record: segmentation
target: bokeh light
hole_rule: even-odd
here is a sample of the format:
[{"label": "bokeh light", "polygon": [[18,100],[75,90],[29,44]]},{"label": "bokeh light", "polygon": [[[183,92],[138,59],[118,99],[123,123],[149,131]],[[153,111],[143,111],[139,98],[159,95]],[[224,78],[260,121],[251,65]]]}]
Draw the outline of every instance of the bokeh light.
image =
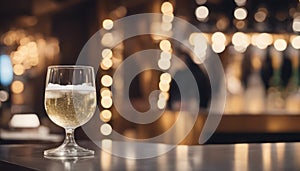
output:
[{"label": "bokeh light", "polygon": [[109,122],[111,119],[112,118],[112,114],[110,110],[105,110],[101,111],[100,115],[100,119],[104,122]]},{"label": "bokeh light", "polygon": [[1,90],[0,91],[0,102],[4,102],[8,100],[9,96],[9,93],[7,91]]},{"label": "bokeh light", "polygon": [[292,38],[291,39],[291,43],[293,47],[293,48],[298,49],[300,49],[300,36],[296,36]]},{"label": "bokeh light", "polygon": [[102,24],[103,28],[107,30],[111,30],[113,27],[113,21],[110,19],[105,19]]},{"label": "bokeh light", "polygon": [[287,42],[283,39],[277,39],[276,41],[275,39],[274,45],[275,49],[279,51],[284,51],[285,50],[287,46]]},{"label": "bokeh light", "polygon": [[207,7],[205,6],[200,6],[196,8],[195,13],[196,16],[199,21],[203,21],[208,17],[209,13],[209,11]]},{"label": "bokeh light", "polygon": [[11,85],[11,89],[13,93],[18,94],[22,93],[24,90],[24,83],[20,81],[16,80],[17,81],[13,81]]},{"label": "bokeh light", "polygon": [[234,12],[234,17],[239,20],[244,20],[247,16],[247,10],[244,8],[236,8]]},{"label": "bokeh light", "polygon": [[101,79],[101,82],[103,86],[108,87],[112,85],[113,81],[112,77],[108,75],[103,75]]},{"label": "bokeh light", "polygon": [[158,61],[158,65],[160,69],[165,70],[169,69],[171,66],[171,64],[170,60],[166,59],[159,59]]},{"label": "bokeh light", "polygon": [[24,74],[25,68],[24,69],[23,65],[19,64],[15,64],[17,65],[14,65],[13,70],[15,75],[20,75]]},{"label": "bokeh light", "polygon": [[101,125],[100,130],[101,133],[106,136],[111,134],[112,133],[112,129],[111,125],[104,123],[106,124]]},{"label": "bokeh light", "polygon": [[113,102],[112,103],[112,98],[108,96],[105,96],[101,98],[101,103],[102,107],[106,108],[110,108],[112,106]]},{"label": "bokeh light", "polygon": [[112,50],[110,49],[106,49],[108,48],[104,49],[103,49],[101,54],[103,58],[112,58],[113,54]]},{"label": "bokeh light", "polygon": [[169,14],[173,13],[173,9],[174,11],[173,6],[170,2],[164,2],[161,6],[161,12],[164,14]]},{"label": "bokeh light", "polygon": [[162,40],[159,44],[160,49],[163,51],[170,51],[171,49],[171,44],[169,40]]}]

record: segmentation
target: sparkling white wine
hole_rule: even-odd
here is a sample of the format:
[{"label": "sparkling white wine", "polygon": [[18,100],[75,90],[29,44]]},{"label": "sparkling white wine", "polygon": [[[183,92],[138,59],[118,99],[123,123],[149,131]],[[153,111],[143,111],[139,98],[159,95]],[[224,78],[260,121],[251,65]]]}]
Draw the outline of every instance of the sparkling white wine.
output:
[{"label": "sparkling white wine", "polygon": [[65,128],[75,128],[84,124],[91,118],[95,110],[96,106],[96,93],[94,89],[74,89],[66,88],[68,89],[58,88],[60,89],[54,88],[56,89],[46,89],[45,94],[45,107],[48,115],[51,120],[58,125]]}]

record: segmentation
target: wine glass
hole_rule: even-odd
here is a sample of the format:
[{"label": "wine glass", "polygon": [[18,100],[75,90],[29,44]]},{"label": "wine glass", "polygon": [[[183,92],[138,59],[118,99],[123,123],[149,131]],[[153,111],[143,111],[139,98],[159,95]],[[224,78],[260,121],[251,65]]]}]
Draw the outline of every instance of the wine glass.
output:
[{"label": "wine glass", "polygon": [[87,66],[63,65],[59,65],[55,66],[49,66],[47,72],[45,94],[44,103],[47,114],[52,121],[59,126],[65,128],[66,136],[63,144],[56,148],[44,151],[44,156],[47,157],[73,158],[82,157],[89,157],[94,155],[94,151],[83,148],[76,144],[74,137],[74,130],[78,127],[84,124],[90,120],[95,111],[96,105],[96,93],[93,67]]}]

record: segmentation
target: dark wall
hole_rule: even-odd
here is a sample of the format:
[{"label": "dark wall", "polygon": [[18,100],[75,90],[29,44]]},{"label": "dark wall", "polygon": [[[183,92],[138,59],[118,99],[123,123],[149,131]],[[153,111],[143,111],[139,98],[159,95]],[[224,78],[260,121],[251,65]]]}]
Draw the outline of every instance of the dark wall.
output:
[{"label": "dark wall", "polygon": [[60,64],[75,64],[78,56],[82,48],[87,41],[90,37],[92,35],[98,30],[99,22],[97,18],[97,9],[96,1],[87,1],[71,7],[67,8],[60,12],[54,15],[52,19],[52,35],[56,37],[60,40],[60,47],[61,51]]}]

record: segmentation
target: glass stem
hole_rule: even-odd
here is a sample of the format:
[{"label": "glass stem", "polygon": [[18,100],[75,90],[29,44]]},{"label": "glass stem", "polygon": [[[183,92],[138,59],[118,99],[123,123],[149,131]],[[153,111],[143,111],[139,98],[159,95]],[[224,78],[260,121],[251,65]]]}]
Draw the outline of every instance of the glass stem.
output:
[{"label": "glass stem", "polygon": [[66,139],[65,137],[64,144],[67,146],[77,146],[77,145],[74,138],[74,129],[65,129],[66,135]]}]

